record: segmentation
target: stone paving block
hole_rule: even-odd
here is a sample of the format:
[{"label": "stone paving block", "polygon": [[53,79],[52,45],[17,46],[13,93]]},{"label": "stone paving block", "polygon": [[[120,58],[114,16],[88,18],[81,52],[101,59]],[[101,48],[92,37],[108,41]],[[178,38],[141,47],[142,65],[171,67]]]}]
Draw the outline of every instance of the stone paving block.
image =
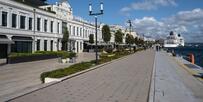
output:
[{"label": "stone paving block", "polygon": [[107,65],[103,66],[102,67],[80,75],[64,81],[55,85],[46,88],[32,93],[16,99],[12,100],[12,102],[21,102],[25,101],[34,102],[146,102],[149,90],[149,88],[151,73],[153,66],[154,55],[154,51],[150,50],[140,52],[127,57],[123,59],[119,60]]}]

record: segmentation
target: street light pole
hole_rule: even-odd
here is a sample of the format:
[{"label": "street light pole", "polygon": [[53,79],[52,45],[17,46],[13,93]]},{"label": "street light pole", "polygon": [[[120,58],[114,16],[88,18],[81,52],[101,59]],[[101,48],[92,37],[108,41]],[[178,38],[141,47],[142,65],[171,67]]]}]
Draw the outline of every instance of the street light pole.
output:
[{"label": "street light pole", "polygon": [[131,20],[128,20],[129,26],[129,31],[131,35],[132,26],[132,24]]},{"label": "street light pole", "polygon": [[103,2],[101,2],[100,5],[100,12],[96,13],[93,13],[92,10],[92,5],[90,2],[89,7],[89,15],[91,16],[95,16],[95,33],[96,41],[95,45],[96,59],[96,64],[98,64],[98,52],[97,39],[97,17],[98,15],[102,15],[103,13]]},{"label": "street light pole", "polygon": [[96,48],[96,64],[98,64],[98,52],[97,39],[97,16],[95,16],[95,31],[96,43],[95,42],[96,46],[95,45]]},{"label": "street light pole", "polygon": [[33,34],[34,32],[34,45],[33,43],[34,47],[34,51],[33,52],[37,51],[37,45],[35,39],[36,41],[36,36],[35,32],[37,31],[35,31],[36,27],[35,29],[36,25],[35,27],[36,21],[36,9],[33,9],[33,14],[34,18],[33,22],[34,20]]}]

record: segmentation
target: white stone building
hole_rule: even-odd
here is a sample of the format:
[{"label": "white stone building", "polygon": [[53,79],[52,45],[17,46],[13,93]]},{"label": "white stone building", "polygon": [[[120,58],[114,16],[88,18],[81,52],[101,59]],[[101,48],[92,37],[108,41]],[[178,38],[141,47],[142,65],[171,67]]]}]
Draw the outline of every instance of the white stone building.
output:
[{"label": "white stone building", "polygon": [[[80,53],[84,51],[83,50],[84,42],[89,40],[89,34],[95,34],[95,25],[84,20],[74,17],[72,9],[68,2],[64,2],[53,5],[49,5],[43,6],[36,8],[20,3],[10,0],[0,0],[0,54],[0,58],[4,58],[11,52],[24,52],[47,51],[56,51],[61,50],[62,45],[61,42],[63,35],[64,28],[68,29],[70,37],[69,38],[70,40],[68,46],[69,50],[74,50],[74,52]],[[98,39],[101,40],[101,31],[98,27]]]},{"label": "white stone building", "polygon": [[130,33],[129,29],[126,28],[120,25],[110,25],[111,34],[111,38],[110,42],[113,43],[115,42],[115,34],[117,30],[121,30],[124,34],[123,39],[123,43],[125,43],[125,40],[126,34],[130,34],[134,36],[132,37],[137,37],[138,36],[136,32],[135,31],[131,31]]}]

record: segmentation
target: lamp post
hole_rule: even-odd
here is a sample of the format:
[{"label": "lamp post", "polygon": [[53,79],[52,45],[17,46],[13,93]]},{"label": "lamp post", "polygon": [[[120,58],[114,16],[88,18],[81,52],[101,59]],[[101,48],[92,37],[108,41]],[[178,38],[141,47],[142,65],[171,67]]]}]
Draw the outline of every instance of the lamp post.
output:
[{"label": "lamp post", "polygon": [[129,23],[129,31],[131,35],[132,26],[132,24],[131,20],[128,20],[127,23]]},{"label": "lamp post", "polygon": [[36,27],[35,29],[36,25],[35,27],[36,21],[36,9],[33,9],[34,22],[33,32],[34,34],[34,42],[33,46],[34,44],[34,48],[33,52],[37,51],[37,45],[35,39],[36,41],[36,36],[35,32],[37,31],[35,31]]},{"label": "lamp post", "polygon": [[100,12],[95,13],[95,11],[93,14],[92,5],[90,2],[89,7],[89,15],[91,16],[95,16],[95,30],[96,44],[95,42],[96,52],[95,50],[96,54],[96,64],[98,64],[98,52],[97,39],[97,17],[98,15],[102,15],[103,13],[103,2],[101,2],[100,5]]}]

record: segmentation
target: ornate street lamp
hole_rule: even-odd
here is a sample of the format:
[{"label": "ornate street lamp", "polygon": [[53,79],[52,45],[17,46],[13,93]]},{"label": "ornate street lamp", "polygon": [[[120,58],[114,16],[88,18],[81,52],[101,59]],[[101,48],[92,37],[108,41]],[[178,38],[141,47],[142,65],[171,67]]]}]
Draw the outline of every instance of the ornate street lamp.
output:
[{"label": "ornate street lamp", "polygon": [[96,64],[98,64],[98,52],[97,39],[97,17],[98,15],[102,15],[104,10],[103,9],[103,2],[101,2],[100,5],[100,12],[96,12],[98,13],[94,12],[93,14],[92,5],[90,2],[89,7],[89,15],[91,16],[95,16],[95,33],[96,39],[95,48],[96,52],[95,50],[96,54]]}]

